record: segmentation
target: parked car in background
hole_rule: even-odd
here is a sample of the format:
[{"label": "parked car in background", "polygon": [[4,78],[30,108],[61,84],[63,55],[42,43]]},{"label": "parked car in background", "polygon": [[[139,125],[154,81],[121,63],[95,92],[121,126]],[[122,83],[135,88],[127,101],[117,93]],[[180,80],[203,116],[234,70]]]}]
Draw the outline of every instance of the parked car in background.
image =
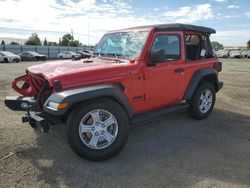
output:
[{"label": "parked car in background", "polygon": [[9,62],[17,62],[17,63],[21,61],[21,60],[20,56],[17,55],[13,53],[6,51],[0,51],[0,62],[8,63]]},{"label": "parked car in background", "polygon": [[18,55],[20,56],[22,61],[42,61],[40,60],[44,61],[47,60],[47,56],[46,56],[42,54],[40,54],[36,52],[30,51],[25,51],[27,52],[23,52]]},{"label": "parked car in background", "polygon": [[220,50],[216,52],[217,57],[222,58],[227,58],[229,55],[229,50]]},{"label": "parked car in background", "polygon": [[82,51],[87,54],[89,57],[86,58],[90,58],[92,56],[93,52],[94,51],[87,50]]},{"label": "parked car in background", "polygon": [[229,57],[232,58],[242,58],[242,56],[239,50],[233,50],[229,52]]},{"label": "parked car in background", "polygon": [[244,58],[248,57],[247,56],[250,52],[249,50],[245,50],[241,51],[241,56]]},{"label": "parked car in background", "polygon": [[81,59],[81,55],[71,51],[65,51],[58,54],[58,56],[59,59],[70,59],[77,60]]},{"label": "parked car in background", "polygon": [[74,52],[81,55],[81,58],[90,58],[91,57],[91,53],[90,53],[86,51],[76,51],[78,52]]},{"label": "parked car in background", "polygon": [[250,58],[250,51],[249,51],[246,57],[249,58]]}]

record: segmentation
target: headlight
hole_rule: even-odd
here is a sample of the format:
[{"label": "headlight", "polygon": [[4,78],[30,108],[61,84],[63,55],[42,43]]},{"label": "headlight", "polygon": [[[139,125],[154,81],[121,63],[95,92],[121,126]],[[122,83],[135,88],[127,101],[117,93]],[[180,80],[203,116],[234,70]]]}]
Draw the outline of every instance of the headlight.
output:
[{"label": "headlight", "polygon": [[55,110],[60,110],[66,108],[68,105],[68,103],[58,103],[51,101],[49,101],[47,105],[47,107],[48,107]]}]

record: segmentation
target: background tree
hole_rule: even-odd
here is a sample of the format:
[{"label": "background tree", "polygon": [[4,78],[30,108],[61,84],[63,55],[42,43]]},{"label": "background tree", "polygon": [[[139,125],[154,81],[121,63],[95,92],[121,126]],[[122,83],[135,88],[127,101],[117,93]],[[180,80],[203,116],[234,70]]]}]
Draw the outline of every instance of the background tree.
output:
[{"label": "background tree", "polygon": [[49,41],[48,44],[48,46],[58,46],[58,43],[57,42],[53,42]]},{"label": "background tree", "polygon": [[74,40],[74,37],[70,34],[66,34],[61,38],[59,38],[59,45],[62,46],[73,46],[75,47],[83,45],[77,40]]},{"label": "background tree", "polygon": [[3,40],[2,39],[1,45],[5,45],[5,41]]},{"label": "background tree", "polygon": [[247,49],[250,49],[250,39],[247,43]]},{"label": "background tree", "polygon": [[224,46],[218,42],[216,41],[212,41],[211,44],[213,49],[215,50],[219,50],[224,49]]},{"label": "background tree", "polygon": [[70,46],[70,42],[74,40],[74,37],[70,34],[67,34],[63,35],[63,36],[61,40],[59,40],[59,45],[62,46]]},{"label": "background tree", "polygon": [[43,44],[45,46],[49,45],[48,44],[48,43],[45,37]]},{"label": "background tree", "polygon": [[75,41],[70,41],[69,44],[71,46],[77,47],[82,45],[81,44],[78,40],[73,40]]},{"label": "background tree", "polygon": [[9,44],[12,45],[21,45],[17,42],[13,41]]},{"label": "background tree", "polygon": [[32,33],[32,34],[25,43],[25,45],[41,45],[41,41],[40,38],[39,38],[37,33]]}]

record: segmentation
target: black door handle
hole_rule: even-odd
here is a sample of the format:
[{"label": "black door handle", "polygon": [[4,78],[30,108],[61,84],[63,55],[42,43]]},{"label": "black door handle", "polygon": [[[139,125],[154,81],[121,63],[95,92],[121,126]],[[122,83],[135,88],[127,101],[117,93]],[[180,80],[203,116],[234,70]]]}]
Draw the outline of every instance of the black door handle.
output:
[{"label": "black door handle", "polygon": [[183,68],[177,68],[179,69],[175,69],[174,72],[177,73],[181,73],[185,72],[185,69]]}]

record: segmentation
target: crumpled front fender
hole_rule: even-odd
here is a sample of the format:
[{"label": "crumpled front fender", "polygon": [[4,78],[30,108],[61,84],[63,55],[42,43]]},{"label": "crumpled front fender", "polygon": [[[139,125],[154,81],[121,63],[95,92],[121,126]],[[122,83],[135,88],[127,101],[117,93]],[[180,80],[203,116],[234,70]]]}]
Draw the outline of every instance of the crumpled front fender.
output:
[{"label": "crumpled front fender", "polygon": [[12,83],[12,88],[16,91],[24,96],[34,96],[38,94],[41,88],[44,83],[45,80],[42,78],[36,75],[33,75],[27,74],[25,75],[24,75],[15,79]]}]

